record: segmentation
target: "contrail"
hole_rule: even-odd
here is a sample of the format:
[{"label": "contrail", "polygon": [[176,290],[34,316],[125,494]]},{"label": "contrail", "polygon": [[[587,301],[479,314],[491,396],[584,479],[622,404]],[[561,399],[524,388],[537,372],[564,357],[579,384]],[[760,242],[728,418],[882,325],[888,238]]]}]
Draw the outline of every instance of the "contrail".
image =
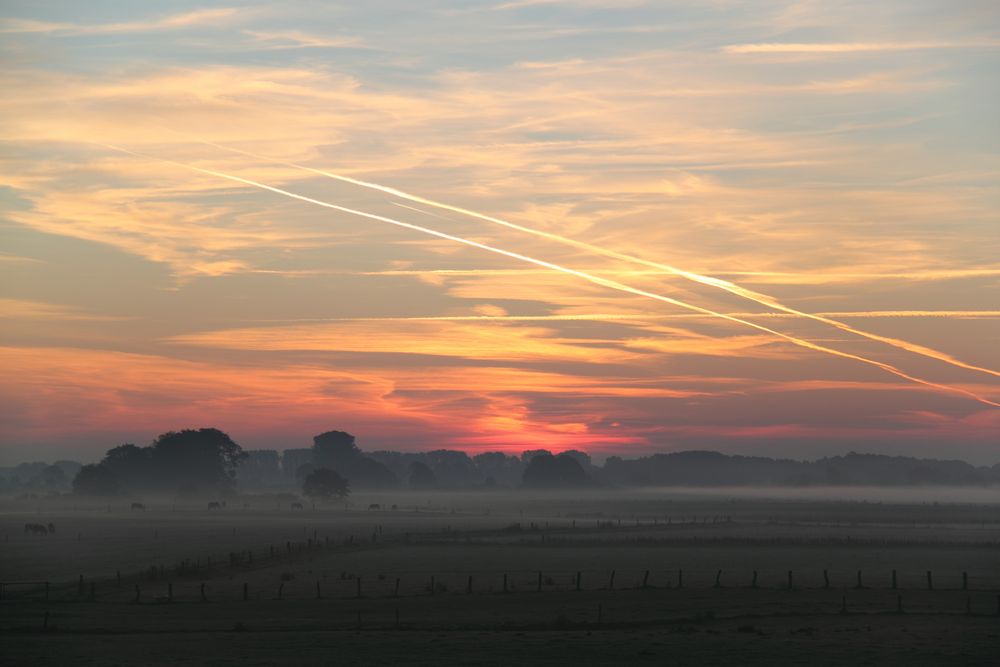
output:
[{"label": "contrail", "polygon": [[171,164],[193,171],[237,182],[326,208],[382,222],[483,250],[580,278],[597,285],[623,292],[656,300],[690,310],[754,328],[788,341],[798,346],[870,365],[914,383],[947,392],[960,393],[979,402],[995,407],[1000,407],[999,403],[961,388],[937,383],[908,374],[890,364],[820,345],[764,326],[756,323],[709,309],[550,262],[411,223],[319,200],[245,178],[176,161],[151,156],[108,144],[98,144],[107,148],[135,156]]},{"label": "contrail", "polygon": [[351,184],[379,191],[414,202],[458,213],[583,250],[618,260],[658,269],[698,283],[717,288],[767,307],[835,327],[840,330],[962,368],[1000,377],[1000,371],[974,365],[960,360],[944,352],[904,340],[868,332],[851,326],[838,320],[786,306],[773,297],[747,289],[728,281],[681,269],[668,264],[651,261],[545,231],[525,226],[468,209],[429,199],[391,187],[291,162],[268,157],[198,139],[199,143],[231,152],[306,171]]}]

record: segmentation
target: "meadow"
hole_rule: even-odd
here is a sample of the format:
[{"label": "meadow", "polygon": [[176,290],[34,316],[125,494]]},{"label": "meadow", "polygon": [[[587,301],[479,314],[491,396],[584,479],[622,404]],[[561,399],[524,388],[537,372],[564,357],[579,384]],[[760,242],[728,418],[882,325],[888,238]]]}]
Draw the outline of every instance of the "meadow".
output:
[{"label": "meadow", "polygon": [[[738,658],[741,663],[793,660],[823,648],[819,663],[865,662],[923,664],[985,664],[1000,644],[1000,501],[985,491],[967,499],[940,489],[892,498],[880,490],[829,493],[720,489],[546,493],[522,491],[357,494],[349,500],[293,508],[287,496],[236,496],[210,511],[205,500],[142,497],[143,509],[132,509],[130,501],[84,502],[71,496],[0,500],[0,629],[6,654],[17,664],[128,664],[141,659],[146,664],[272,664],[295,654],[303,664],[325,664],[349,653],[358,664],[508,664],[536,660],[554,664],[691,663]],[[25,523],[51,524],[56,532],[46,535],[24,532]]]}]

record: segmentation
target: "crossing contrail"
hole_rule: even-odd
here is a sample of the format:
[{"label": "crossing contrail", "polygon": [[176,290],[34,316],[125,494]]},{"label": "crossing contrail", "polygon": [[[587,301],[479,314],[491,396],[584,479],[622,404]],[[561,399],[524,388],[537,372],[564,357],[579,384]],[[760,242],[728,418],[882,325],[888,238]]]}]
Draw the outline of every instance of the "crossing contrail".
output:
[{"label": "crossing contrail", "polygon": [[258,159],[299,169],[358,186],[383,192],[400,198],[482,220],[621,261],[642,265],[679,276],[691,281],[719,289],[770,308],[832,326],[844,332],[859,336],[961,368],[1000,377],[1000,371],[967,363],[947,353],[919,344],[862,330],[840,321],[818,314],[805,312],[783,304],[774,297],[745,288],[729,281],[689,271],[660,262],[655,262],[549,232],[525,226],[472,210],[429,199],[391,187],[283,160],[268,157],[202,140],[197,140],[202,144]]},{"label": "crossing contrail", "polygon": [[312,204],[352,215],[382,222],[479,249],[580,278],[594,284],[622,292],[655,300],[760,330],[801,347],[870,365],[908,381],[945,392],[958,393],[990,406],[1000,407],[999,403],[962,388],[938,383],[911,375],[890,364],[828,347],[746,320],[672,298],[630,286],[626,284],[567,267],[558,264],[419,225],[327,202],[238,176],[177,161],[151,156],[109,144],[98,144],[107,148],[138,157],[160,161],[196,172],[240,183]]}]

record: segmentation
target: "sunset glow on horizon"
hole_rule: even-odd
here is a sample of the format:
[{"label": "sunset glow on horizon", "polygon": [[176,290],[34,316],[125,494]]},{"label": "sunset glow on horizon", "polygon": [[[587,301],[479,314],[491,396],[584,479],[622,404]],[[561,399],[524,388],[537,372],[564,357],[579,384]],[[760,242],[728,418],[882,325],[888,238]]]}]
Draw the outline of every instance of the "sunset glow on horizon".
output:
[{"label": "sunset glow on horizon", "polygon": [[694,449],[806,459],[854,450],[1000,463],[1000,123],[1000,12],[993,3],[666,2],[562,0],[346,4],[303,1],[282,3],[102,2],[5,3],[0,19],[4,72],[2,180],[0,456],[5,462],[61,457],[91,460],[120,442],[147,443],[165,430],[214,426],[248,449],[308,447],[317,432],[349,430],[363,449],[586,450],[599,457]]}]

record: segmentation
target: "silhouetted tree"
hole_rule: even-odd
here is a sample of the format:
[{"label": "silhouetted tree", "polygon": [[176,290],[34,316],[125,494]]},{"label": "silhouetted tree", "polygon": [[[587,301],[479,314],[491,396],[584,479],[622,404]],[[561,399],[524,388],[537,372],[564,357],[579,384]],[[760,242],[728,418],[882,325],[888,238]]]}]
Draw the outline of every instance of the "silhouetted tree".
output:
[{"label": "silhouetted tree", "polygon": [[42,483],[46,491],[53,492],[58,492],[63,490],[69,485],[70,481],[62,468],[57,465],[52,465],[47,467],[42,471],[41,478]]},{"label": "silhouetted tree", "polygon": [[537,488],[579,488],[593,486],[594,482],[586,473],[578,461],[570,455],[562,454],[555,456],[548,454],[536,454],[531,459],[524,471],[523,480],[523,486]]},{"label": "silhouetted tree", "polygon": [[195,486],[199,488],[232,488],[237,467],[246,456],[241,447],[225,433],[215,428],[203,428],[196,430],[187,429],[179,432],[170,432],[162,434],[151,444],[149,456],[158,485],[174,488],[181,484]]},{"label": "silhouetted tree", "polygon": [[371,488],[376,489],[393,488],[399,486],[399,480],[393,472],[383,464],[363,454],[356,444],[354,436],[342,431],[330,431],[314,437],[313,462],[317,467],[333,469],[348,479],[354,488]]},{"label": "silhouetted tree", "polygon": [[106,496],[119,495],[122,491],[121,485],[115,473],[109,468],[101,464],[83,465],[72,482],[73,493],[81,495]]},{"label": "silhouetted tree", "polygon": [[415,490],[427,490],[437,488],[437,479],[433,471],[425,464],[419,461],[414,461],[410,467],[409,486]]},{"label": "silhouetted tree", "polygon": [[309,497],[317,499],[327,499],[333,497],[342,498],[348,496],[350,491],[348,481],[336,472],[327,468],[319,468],[308,474],[305,478],[302,487],[303,494]]}]

